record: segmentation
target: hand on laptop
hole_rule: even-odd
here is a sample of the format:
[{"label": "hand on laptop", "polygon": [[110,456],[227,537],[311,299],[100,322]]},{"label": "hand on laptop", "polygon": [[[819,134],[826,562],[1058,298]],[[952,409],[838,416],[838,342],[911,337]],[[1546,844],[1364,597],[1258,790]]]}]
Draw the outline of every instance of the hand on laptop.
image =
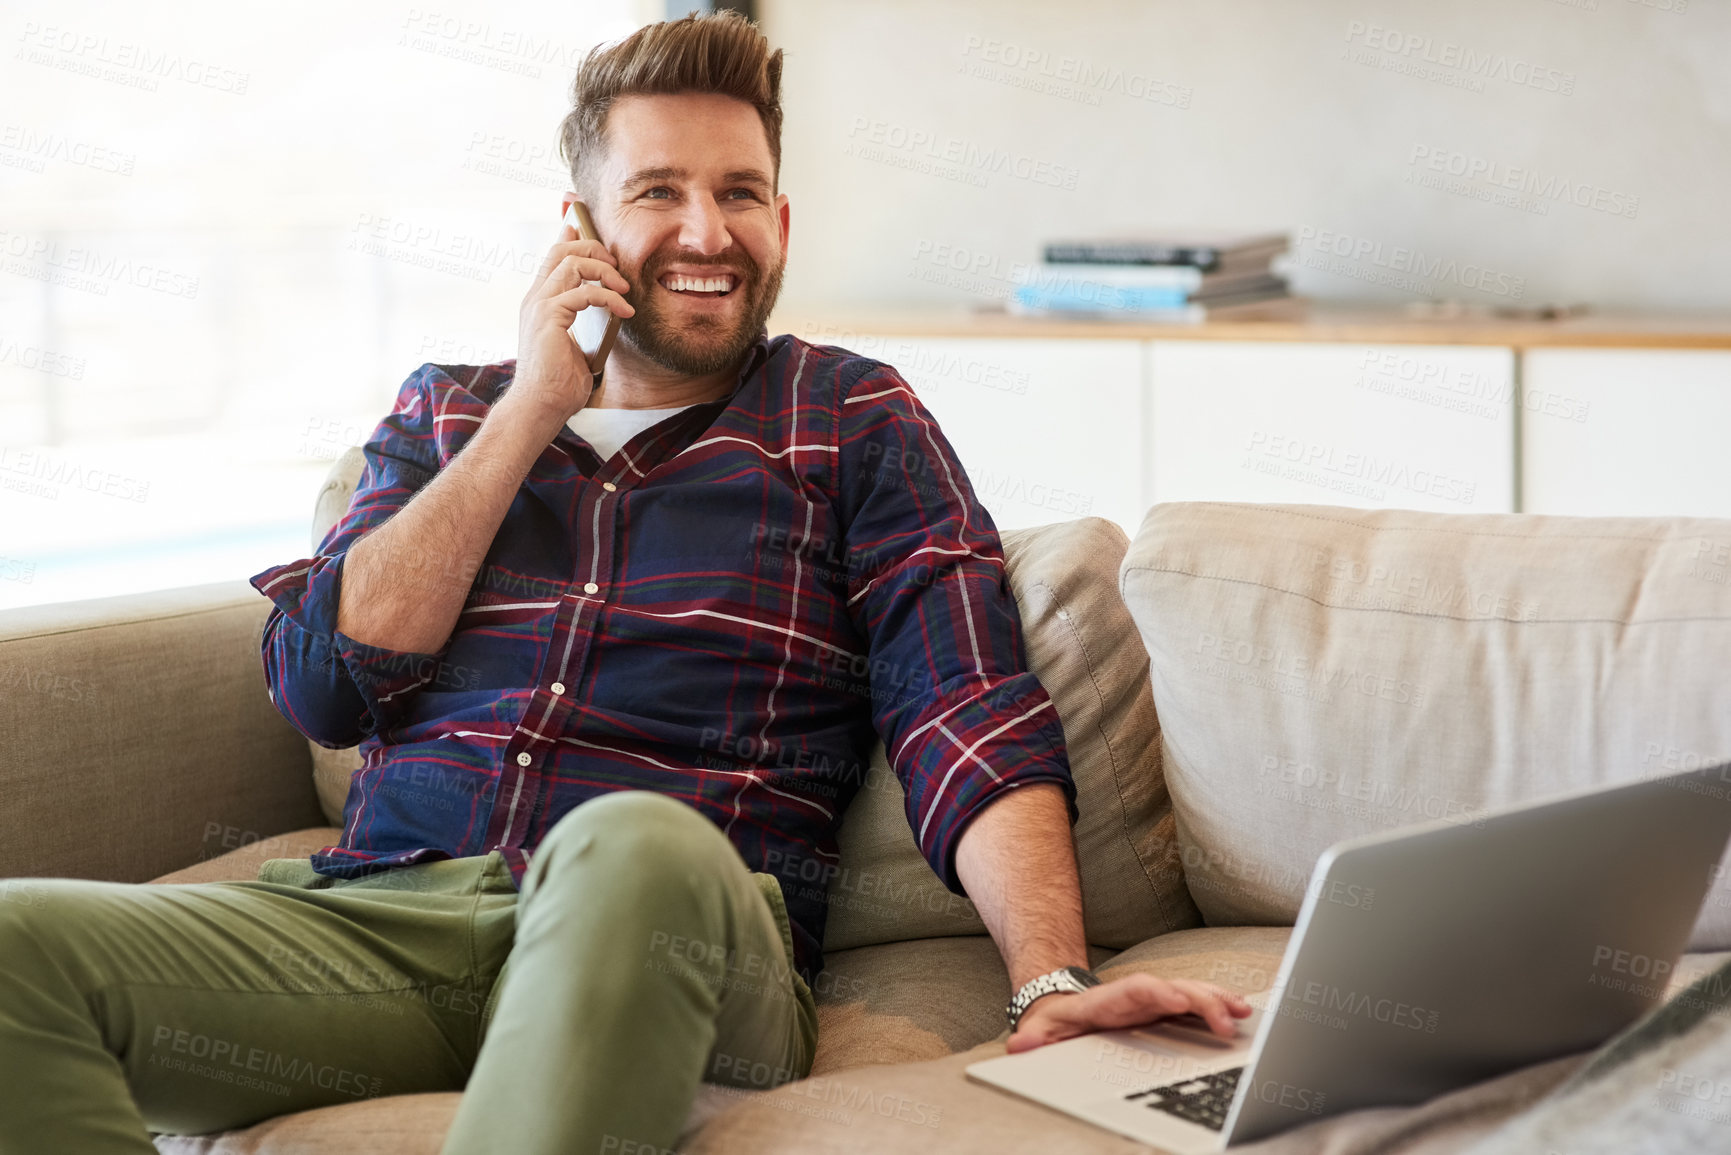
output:
[{"label": "hand on laptop", "polygon": [[1076,994],[1054,993],[1037,999],[1021,1017],[1016,1032],[1009,1037],[1007,1051],[1015,1053],[1095,1031],[1137,1027],[1164,1017],[1192,1013],[1204,1019],[1214,1032],[1229,1039],[1237,1035],[1236,1019],[1248,1017],[1253,1011],[1247,1000],[1211,983],[1179,979],[1169,980],[1139,973],[1112,980]]}]

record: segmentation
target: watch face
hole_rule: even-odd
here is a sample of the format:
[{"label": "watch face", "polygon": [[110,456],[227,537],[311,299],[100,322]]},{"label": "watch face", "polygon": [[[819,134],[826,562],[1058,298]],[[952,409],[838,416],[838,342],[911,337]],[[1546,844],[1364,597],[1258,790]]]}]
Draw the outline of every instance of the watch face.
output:
[{"label": "watch face", "polygon": [[1085,988],[1100,985],[1101,980],[1089,970],[1079,967],[1073,966],[1066,968],[1067,973]]}]

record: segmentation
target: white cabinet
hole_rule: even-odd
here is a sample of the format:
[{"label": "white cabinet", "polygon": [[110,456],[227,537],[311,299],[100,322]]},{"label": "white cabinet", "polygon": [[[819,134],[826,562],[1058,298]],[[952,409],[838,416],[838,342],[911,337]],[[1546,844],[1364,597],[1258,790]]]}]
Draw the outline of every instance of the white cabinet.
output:
[{"label": "white cabinet", "polygon": [[1150,426],[1147,486],[1152,502],[1199,500],[1317,504],[1459,512],[1503,512],[1513,510],[1513,351],[1502,347],[1186,341],[1153,341],[1149,348]]},{"label": "white cabinet", "polygon": [[1731,352],[1609,349],[1530,349],[1524,357],[1522,433],[1523,507],[1527,512],[1587,515],[1677,515],[1731,517],[1731,483],[1725,450],[1731,435]]},{"label": "white cabinet", "polygon": [[1153,502],[1201,500],[1404,508],[1443,512],[1510,512],[1519,504],[1527,513],[1731,516],[1731,488],[1721,451],[1731,431],[1731,351],[1533,348],[1522,354],[1518,388],[1515,350],[1501,346],[1006,337],[926,338],[814,327],[795,331],[812,341],[839,345],[894,365],[913,387],[956,449],[978,495],[1000,528],[1022,528],[1092,514],[1115,520],[1133,536]]},{"label": "white cabinet", "polygon": [[1091,515],[1113,519],[1133,535],[1146,505],[1142,487],[1144,400],[1141,343],[1133,340],[918,338],[815,328],[795,331],[803,339],[840,346],[894,366],[911,385],[955,449],[975,491],[1000,530],[1036,526]]}]

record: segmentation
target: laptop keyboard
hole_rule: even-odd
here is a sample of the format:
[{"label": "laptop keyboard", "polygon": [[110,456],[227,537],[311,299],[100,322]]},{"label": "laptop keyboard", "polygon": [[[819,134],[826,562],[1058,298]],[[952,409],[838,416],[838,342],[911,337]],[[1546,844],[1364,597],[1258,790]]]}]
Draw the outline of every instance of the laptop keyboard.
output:
[{"label": "laptop keyboard", "polygon": [[1236,1067],[1181,1082],[1134,1092],[1125,1096],[1126,1100],[1140,1102],[1148,1108],[1166,1113],[1216,1131],[1222,1130],[1244,1067]]}]

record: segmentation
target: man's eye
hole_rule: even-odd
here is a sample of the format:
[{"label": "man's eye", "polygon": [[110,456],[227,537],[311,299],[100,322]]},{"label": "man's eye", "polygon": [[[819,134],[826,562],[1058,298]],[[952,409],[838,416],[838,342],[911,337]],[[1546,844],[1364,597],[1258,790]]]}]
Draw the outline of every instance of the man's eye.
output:
[{"label": "man's eye", "polygon": [[757,195],[754,190],[746,188],[736,188],[728,192],[726,196],[731,199],[749,199],[753,200],[757,199]]},{"label": "man's eye", "polygon": [[655,199],[667,199],[673,197],[673,191],[665,186],[657,186],[646,191],[644,196]]}]

